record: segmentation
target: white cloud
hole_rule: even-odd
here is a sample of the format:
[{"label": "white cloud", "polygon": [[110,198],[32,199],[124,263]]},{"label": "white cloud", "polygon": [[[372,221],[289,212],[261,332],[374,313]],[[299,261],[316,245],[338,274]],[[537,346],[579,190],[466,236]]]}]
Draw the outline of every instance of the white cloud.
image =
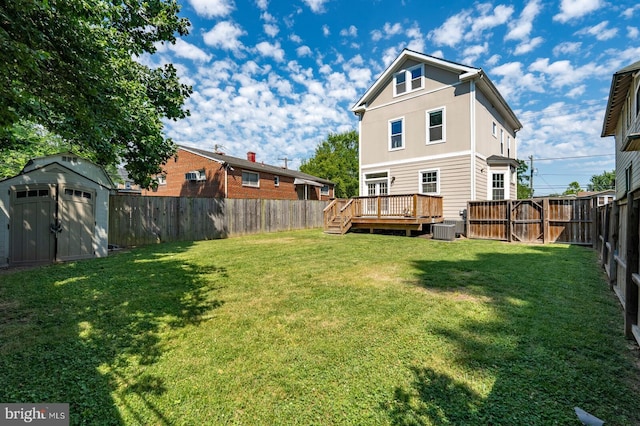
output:
[{"label": "white cloud", "polygon": [[514,12],[514,8],[511,6],[499,5],[494,8],[491,14],[490,3],[485,3],[477,6],[482,15],[474,19],[473,19],[471,27],[472,33],[477,34],[487,30],[506,23]]},{"label": "white cloud", "polygon": [[328,1],[326,0],[301,0],[315,13],[323,13],[324,11],[324,4]]},{"label": "white cloud", "polygon": [[358,30],[357,29],[354,25],[350,25],[348,29],[343,29],[340,31],[340,35],[344,37],[350,36],[351,37],[357,37]]},{"label": "white cloud", "polygon": [[402,31],[403,26],[399,23],[391,24],[387,22],[383,26],[382,30],[373,30],[371,33],[373,41],[378,41],[382,39],[388,39],[395,35],[400,34]]},{"label": "white cloud", "polygon": [[582,95],[586,92],[586,85],[582,84],[574,88],[567,93],[567,97],[574,98],[576,98]]},{"label": "white cloud", "polygon": [[302,43],[302,38],[299,36],[295,34],[291,34],[289,37],[289,39],[295,43],[299,43],[298,44]]},{"label": "white cloud", "polygon": [[527,40],[529,37],[533,27],[533,21],[541,11],[542,7],[539,0],[530,0],[521,13],[518,19],[509,24],[509,31],[505,37],[505,40]]},{"label": "white cloud", "polygon": [[276,23],[277,21],[275,17],[268,12],[266,11],[265,11],[260,15],[261,19],[267,23]]},{"label": "white cloud", "polygon": [[638,4],[636,5],[628,8],[623,11],[622,16],[623,16],[627,19],[631,19],[633,16],[636,10],[640,10],[640,4]]},{"label": "white cloud", "polygon": [[476,62],[480,55],[487,53],[489,47],[487,42],[483,43],[485,44],[480,45],[476,45],[470,46],[464,49],[463,52],[464,59],[462,61],[463,63],[468,64],[472,64]]},{"label": "white cloud", "polygon": [[616,28],[607,28],[610,21],[604,21],[594,26],[585,28],[575,33],[578,34],[587,34],[595,36],[597,40],[601,41],[605,41],[615,37],[617,35],[618,29]]},{"label": "white cloud", "polygon": [[638,38],[638,37],[640,34],[640,33],[637,27],[635,27],[627,26],[627,34],[629,38],[634,39]]},{"label": "white cloud", "polygon": [[485,61],[485,64],[489,66],[493,66],[496,65],[501,58],[502,57],[498,54],[495,54]]},{"label": "white cloud", "polygon": [[284,61],[284,57],[285,53],[281,47],[279,42],[272,44],[266,41],[264,42],[258,43],[255,47],[258,52],[259,52],[261,56],[271,58],[278,62]]},{"label": "white cloud", "polygon": [[580,18],[599,9],[604,6],[604,0],[561,0],[560,12],[553,17],[553,20],[565,23],[573,19]]},{"label": "white cloud", "polygon": [[326,24],[322,26],[322,31],[324,36],[327,37],[331,34],[328,25],[327,26]]},{"label": "white cloud", "polygon": [[268,0],[256,0],[256,4],[260,10],[266,10],[268,6]]},{"label": "white cloud", "polygon": [[557,56],[575,53],[577,53],[580,49],[583,43],[579,42],[562,42],[553,48],[553,52],[554,56]]},{"label": "white cloud", "polygon": [[188,59],[199,62],[207,62],[212,59],[212,55],[208,54],[201,49],[196,46],[186,42],[183,39],[177,38],[175,44],[169,44],[168,47],[169,50],[173,51],[176,56]]},{"label": "white cloud", "polygon": [[428,36],[436,45],[441,46],[443,45],[453,47],[463,40],[466,29],[469,25],[471,20],[469,11],[463,11],[458,14],[451,16],[439,27],[431,31]]},{"label": "white cloud", "polygon": [[213,17],[224,17],[229,15],[235,8],[235,4],[233,0],[189,0],[189,2],[199,16],[210,18]]},{"label": "white cloud", "polygon": [[212,47],[235,51],[242,49],[245,46],[239,41],[239,37],[247,34],[240,26],[228,21],[223,21],[218,23],[209,31],[203,34],[203,39],[206,44]]},{"label": "white cloud", "polygon": [[544,39],[541,37],[536,37],[528,41],[523,42],[518,45],[514,51],[514,55],[519,55],[531,52],[532,51],[541,44],[543,43]]},{"label": "white cloud", "polygon": [[279,32],[279,28],[277,25],[271,24],[264,24],[263,27],[265,33],[271,37],[275,37]]},{"label": "white cloud", "polygon": [[523,93],[531,92],[540,93],[544,93],[543,81],[532,73],[527,73],[523,71],[522,63],[518,62],[510,62],[498,66],[490,70],[490,76],[499,76],[500,80],[496,82],[496,85],[502,95],[507,99],[517,99]]},{"label": "white cloud", "polygon": [[569,60],[562,60],[550,63],[548,58],[540,58],[529,66],[529,70],[539,72],[547,77],[551,78],[551,87],[560,88],[565,86],[569,86],[580,83],[592,77],[598,76],[607,73],[606,65],[598,65],[595,63],[588,63],[579,67],[574,67]]},{"label": "white cloud", "polygon": [[304,45],[303,46],[299,46],[296,50],[297,56],[299,57],[312,56],[312,52],[310,48],[308,46]]}]

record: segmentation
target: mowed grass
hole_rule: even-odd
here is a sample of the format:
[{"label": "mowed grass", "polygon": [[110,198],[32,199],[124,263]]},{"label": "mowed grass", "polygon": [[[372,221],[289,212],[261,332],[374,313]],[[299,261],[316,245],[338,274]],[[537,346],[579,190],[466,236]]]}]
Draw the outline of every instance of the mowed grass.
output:
[{"label": "mowed grass", "polygon": [[189,243],[165,244],[126,251],[106,258],[0,274],[0,402],[69,402],[73,424],[187,425],[206,424],[287,425],[392,424],[516,425],[578,424],[573,408],[577,405],[611,424],[640,424],[638,352],[622,335],[622,315],[615,296],[609,291],[592,249],[562,245],[524,245],[465,240],[447,242],[383,235],[353,234],[330,236],[314,230]]}]

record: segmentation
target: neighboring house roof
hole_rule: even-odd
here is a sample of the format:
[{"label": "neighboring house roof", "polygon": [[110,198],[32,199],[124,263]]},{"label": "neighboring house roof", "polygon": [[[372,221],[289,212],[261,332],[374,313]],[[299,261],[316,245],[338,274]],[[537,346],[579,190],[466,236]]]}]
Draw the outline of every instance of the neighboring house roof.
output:
[{"label": "neighboring house roof", "polygon": [[616,128],[622,108],[626,100],[630,85],[633,80],[633,74],[640,70],[640,60],[616,72],[613,76],[611,84],[607,107],[606,106],[605,115],[601,136],[615,136]]},{"label": "neighboring house roof", "polygon": [[229,166],[238,168],[260,172],[267,172],[275,175],[292,177],[300,180],[295,184],[302,183],[312,184],[310,182],[316,182],[329,185],[334,185],[335,183],[327,179],[318,177],[298,171],[269,165],[259,162],[250,161],[245,159],[235,157],[220,153],[216,153],[200,149],[179,145],[178,148],[192,153]]},{"label": "neighboring house roof", "polygon": [[351,109],[356,114],[364,112],[367,105],[392,78],[395,73],[400,70],[402,66],[407,59],[412,59],[436,67],[450,71],[458,74],[460,82],[474,80],[477,86],[497,108],[507,120],[516,133],[518,131],[523,128],[521,123],[497,89],[482,69],[468,66],[417,52],[405,48],[400,54],[387,68]]}]

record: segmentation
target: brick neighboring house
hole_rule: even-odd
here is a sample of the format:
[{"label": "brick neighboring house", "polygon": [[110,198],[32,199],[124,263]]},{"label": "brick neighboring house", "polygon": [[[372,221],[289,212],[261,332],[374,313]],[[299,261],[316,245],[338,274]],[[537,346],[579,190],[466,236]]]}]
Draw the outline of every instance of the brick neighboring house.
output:
[{"label": "brick neighboring house", "polygon": [[143,190],[141,195],[152,196],[175,196],[253,199],[329,200],[334,197],[334,182],[298,171],[257,162],[253,152],[247,152],[247,159],[238,158],[218,152],[213,152],[185,146],[179,146],[177,153],[163,168],[165,173],[159,177],[159,184],[157,190]]}]

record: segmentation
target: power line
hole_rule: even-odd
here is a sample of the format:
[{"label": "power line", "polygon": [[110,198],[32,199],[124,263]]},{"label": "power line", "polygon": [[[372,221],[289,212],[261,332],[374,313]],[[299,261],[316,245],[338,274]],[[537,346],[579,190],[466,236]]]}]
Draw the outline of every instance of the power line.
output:
[{"label": "power line", "polygon": [[611,156],[615,156],[615,152],[614,154],[598,154],[594,155],[574,156],[563,157],[549,158],[533,158],[537,161],[542,161],[561,160],[570,159],[587,158],[602,157]]}]

